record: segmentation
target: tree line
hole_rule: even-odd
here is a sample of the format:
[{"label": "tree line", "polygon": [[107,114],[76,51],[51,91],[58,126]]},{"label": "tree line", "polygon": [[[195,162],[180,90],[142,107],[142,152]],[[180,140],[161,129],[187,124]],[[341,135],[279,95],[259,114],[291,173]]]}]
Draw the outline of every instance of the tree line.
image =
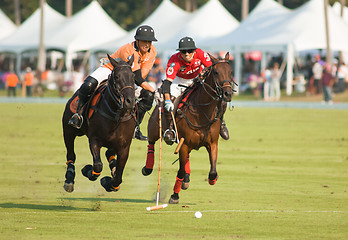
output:
[{"label": "tree line", "polygon": [[[136,0],[97,0],[112,19],[113,19],[123,28],[128,31],[132,29],[138,25],[158,7],[162,0],[146,0],[142,1]],[[40,0],[0,0],[0,9],[14,22],[16,22],[16,3],[19,8],[19,22],[23,22],[40,6]],[[220,0],[223,6],[239,21],[241,21],[241,16],[242,0]],[[172,0],[173,3],[186,10],[193,11],[205,4],[209,0]],[[64,15],[66,14],[66,0],[46,0],[49,5],[60,13]],[[88,5],[93,0],[72,0],[72,10],[73,14],[79,11]],[[310,0],[277,0],[280,2],[286,7],[292,9],[296,8],[309,1]],[[249,0],[249,11],[250,11],[262,0]],[[333,5],[337,0],[329,0],[329,4]],[[348,5],[348,1],[346,1],[346,5]]]}]

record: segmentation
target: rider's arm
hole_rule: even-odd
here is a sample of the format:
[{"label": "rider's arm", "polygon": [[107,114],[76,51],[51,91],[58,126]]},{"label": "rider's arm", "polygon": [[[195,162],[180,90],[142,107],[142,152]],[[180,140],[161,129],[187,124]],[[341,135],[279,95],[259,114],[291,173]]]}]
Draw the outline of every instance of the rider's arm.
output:
[{"label": "rider's arm", "polygon": [[163,82],[162,85],[162,91],[164,94],[165,100],[170,100],[171,98],[170,91],[170,87],[173,80],[173,79],[166,78]]},{"label": "rider's arm", "polygon": [[142,72],[141,69],[139,69],[134,72],[135,76],[135,83],[139,86],[140,86],[144,89],[153,93],[154,91],[155,93],[155,90],[149,83],[144,80],[142,76]]}]

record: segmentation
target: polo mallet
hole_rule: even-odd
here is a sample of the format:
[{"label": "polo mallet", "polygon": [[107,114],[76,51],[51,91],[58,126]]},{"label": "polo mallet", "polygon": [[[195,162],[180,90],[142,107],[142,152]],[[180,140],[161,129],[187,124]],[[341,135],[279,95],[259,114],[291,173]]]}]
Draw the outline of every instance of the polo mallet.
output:
[{"label": "polo mallet", "polygon": [[162,108],[163,107],[159,106],[159,135],[160,139],[159,144],[159,167],[158,182],[156,200],[156,204],[155,206],[147,207],[147,211],[151,211],[160,209],[164,208],[168,206],[168,204],[164,204],[160,205],[158,204],[159,202],[159,198],[160,182],[161,164],[162,146],[162,122],[161,120]]},{"label": "polo mallet", "polygon": [[172,110],[171,114],[175,130],[176,134],[176,141],[178,144],[174,152],[174,154],[177,154],[179,152],[184,141],[184,138],[181,138],[179,142],[178,138],[178,134],[175,118]]}]

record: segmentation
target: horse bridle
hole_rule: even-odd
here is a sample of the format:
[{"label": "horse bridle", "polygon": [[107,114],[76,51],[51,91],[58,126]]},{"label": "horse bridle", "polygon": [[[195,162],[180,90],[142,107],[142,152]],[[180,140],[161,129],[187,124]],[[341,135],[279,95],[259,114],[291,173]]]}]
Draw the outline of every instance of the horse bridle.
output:
[{"label": "horse bridle", "polygon": [[[213,71],[213,67],[218,64],[221,63],[227,63],[227,64],[229,63],[223,60],[219,60],[221,61],[214,62],[211,66],[210,65],[204,74],[203,76],[203,80],[201,81],[203,88],[208,95],[214,100],[221,100],[222,102],[223,96],[223,89],[226,88],[232,88],[232,91],[235,92],[237,91],[233,89],[233,87],[232,83],[236,85],[238,85],[234,82],[233,78],[231,81],[227,79],[223,80],[221,84],[214,79],[215,89],[204,81]],[[211,95],[210,93],[206,88],[206,86],[210,88],[210,90],[214,92],[216,95],[216,97]]]},{"label": "horse bridle", "polygon": [[[115,89],[117,90],[115,92],[111,91],[111,90],[108,84],[107,88],[108,92],[110,95],[112,99],[118,106],[121,110],[124,106],[124,97],[122,93],[125,89],[130,88],[134,89],[134,85],[125,86],[121,89],[119,90]],[[115,75],[115,67],[114,69],[110,75],[109,76],[108,83],[112,77],[116,83],[116,81],[117,79]],[[117,65],[117,67],[127,67],[131,68],[131,66],[127,64],[123,64],[121,65]]]}]

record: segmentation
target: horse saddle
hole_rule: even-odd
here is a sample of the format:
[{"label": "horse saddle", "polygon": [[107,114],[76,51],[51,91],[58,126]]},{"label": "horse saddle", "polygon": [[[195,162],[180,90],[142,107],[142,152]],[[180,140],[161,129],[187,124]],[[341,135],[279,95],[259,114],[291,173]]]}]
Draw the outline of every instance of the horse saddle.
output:
[{"label": "horse saddle", "polygon": [[180,109],[184,106],[191,95],[198,87],[199,83],[197,82],[195,82],[193,83],[185,89],[183,93],[176,98],[174,102],[174,113],[176,113],[178,109]]},{"label": "horse saddle", "polygon": [[[81,114],[86,115],[88,112],[88,119],[90,119],[96,110],[99,102],[100,101],[102,92],[106,89],[107,84],[107,80],[103,80],[99,85],[83,108],[83,113]],[[71,112],[76,113],[77,113],[77,103],[79,99],[78,94],[76,94],[76,97],[72,100],[70,104],[70,108]]]}]

